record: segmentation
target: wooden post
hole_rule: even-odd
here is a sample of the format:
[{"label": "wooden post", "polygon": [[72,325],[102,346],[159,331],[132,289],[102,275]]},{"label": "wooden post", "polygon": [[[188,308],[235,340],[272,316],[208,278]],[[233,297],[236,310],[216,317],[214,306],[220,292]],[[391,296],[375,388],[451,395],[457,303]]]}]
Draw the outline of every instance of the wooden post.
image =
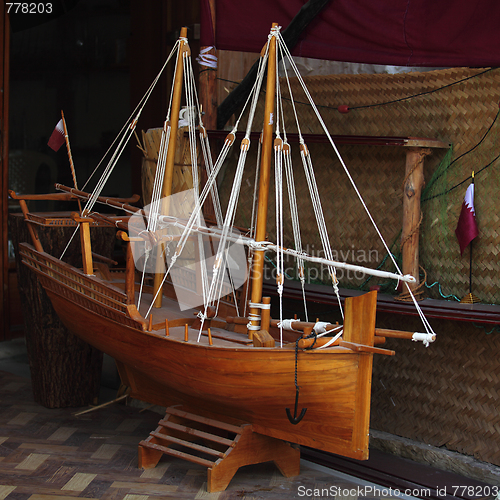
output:
[{"label": "wooden post", "polygon": [[[199,75],[199,94],[200,102],[203,114],[203,124],[207,130],[215,130],[217,126],[217,75],[217,67],[218,61],[214,67],[202,66]],[[215,220],[215,214],[211,197],[208,196],[204,204],[204,216]],[[215,0],[208,1],[212,22],[212,28],[215,39],[216,19],[216,11]],[[209,47],[205,46],[200,48],[200,54],[203,50],[205,54],[217,57],[217,52],[215,47]],[[202,169],[201,174],[201,185],[206,184],[208,178],[206,169]]]},{"label": "wooden post", "polygon": [[127,244],[126,253],[126,260],[125,283],[125,290],[127,297],[127,304],[135,304],[135,264],[133,254],[133,242],[129,240]]},{"label": "wooden post", "polygon": [[421,194],[424,183],[424,162],[425,156],[429,155],[431,151],[429,148],[411,147],[406,150],[406,163],[404,189],[403,204],[403,225],[401,245],[403,262],[402,267],[403,274],[409,274],[415,277],[416,283],[409,283],[410,289],[413,290],[419,285],[419,229],[421,221],[421,213],[420,206]]},{"label": "wooden post", "polygon": [[[179,116],[181,102],[183,78],[183,61],[185,52],[189,51],[189,47],[185,40],[187,37],[187,27],[182,27],[180,34],[180,44],[178,53],[176,71],[174,76],[172,102],[170,121],[170,136],[166,160],[165,173],[163,181],[161,196],[162,200],[161,213],[167,216],[169,208],[169,202],[168,198],[171,194],[177,137]],[[162,294],[159,290],[162,283],[163,275],[157,271],[154,278],[154,289],[153,294],[157,295],[153,307],[160,308],[162,303]],[[163,245],[159,245],[157,251],[157,269],[162,267],[160,263],[163,258]]]},{"label": "wooden post", "polygon": [[128,234],[124,231],[118,231],[116,237],[126,242],[126,258],[125,281],[125,292],[127,296],[127,304],[135,304],[135,271],[134,250],[133,246],[135,242],[141,242],[144,240],[141,238],[130,238]]},{"label": "wooden post", "polygon": [[32,223],[29,221],[28,216],[29,212],[26,201],[23,199],[18,199],[19,203],[25,220],[27,225],[28,230],[34,246],[37,251],[43,252],[43,248],[39,239],[38,234]]},{"label": "wooden post", "polygon": [[1,236],[0,247],[0,305],[2,312],[0,340],[8,339],[7,333],[10,329],[10,324],[8,254],[8,200],[7,196],[8,182],[9,136],[9,69],[10,47],[10,24],[8,16],[6,3],[2,1],[0,16],[0,213],[0,232]]},{"label": "wooden post", "polygon": [[[265,330],[265,331],[269,332],[270,326],[270,308],[263,308],[261,314],[261,330]],[[269,306],[271,302],[271,298],[269,297],[263,297],[262,302],[264,305]]]},{"label": "wooden post", "polygon": [[80,232],[82,251],[83,270],[84,274],[89,275],[93,275],[93,266],[91,246],[90,233],[90,224],[87,220],[80,223]]},{"label": "wooden post", "polygon": [[[205,127],[209,130],[215,130],[217,122],[217,93],[216,89],[217,73],[217,65],[214,67],[204,66],[200,69],[199,78],[199,85],[200,103],[202,107],[203,115],[203,120]],[[213,33],[215,39],[216,19],[216,7],[215,0],[209,0],[208,2],[211,16]],[[204,50],[206,55],[218,56],[215,47],[209,47],[205,46],[200,48],[200,52]]]},{"label": "wooden post", "polygon": [[[373,346],[374,342],[377,296],[377,292],[373,291],[360,296],[347,298],[345,302],[344,339],[345,343],[352,343]],[[356,450],[365,450],[363,460],[368,458],[369,427],[371,392],[373,353],[360,353],[358,363],[358,375],[359,387],[356,392],[354,423],[352,440]]]},{"label": "wooden post", "polygon": [[93,219],[79,216],[81,215],[74,213],[76,214],[72,214],[72,218],[80,225],[80,232],[81,246],[83,266],[83,273],[90,276],[93,275],[93,267],[92,254],[90,234],[90,222],[93,222]]},{"label": "wooden post", "polygon": [[[276,86],[276,37],[272,36],[269,41],[267,80],[264,119],[262,152],[260,170],[257,219],[255,238],[256,241],[264,241],[266,236],[266,229],[270,174],[273,146],[273,136],[274,110]],[[263,274],[264,266],[264,251],[257,249],[254,253],[251,281],[252,286],[251,295],[251,302],[256,303],[260,303],[262,298]],[[250,314],[259,314],[258,308],[250,308]],[[252,321],[253,326],[258,326],[258,321]],[[278,23],[273,23],[272,27],[276,28]],[[249,336],[251,339],[252,333],[250,329]]]},{"label": "wooden post", "polygon": [[403,224],[401,244],[403,262],[402,267],[403,274],[409,274],[415,277],[416,282],[408,284],[412,291],[419,286],[419,229],[422,217],[420,208],[421,194],[424,184],[424,163],[425,157],[431,154],[432,149],[448,149],[452,145],[449,143],[445,143],[439,140],[424,138],[409,137],[405,142],[406,156],[405,179],[403,186]]}]

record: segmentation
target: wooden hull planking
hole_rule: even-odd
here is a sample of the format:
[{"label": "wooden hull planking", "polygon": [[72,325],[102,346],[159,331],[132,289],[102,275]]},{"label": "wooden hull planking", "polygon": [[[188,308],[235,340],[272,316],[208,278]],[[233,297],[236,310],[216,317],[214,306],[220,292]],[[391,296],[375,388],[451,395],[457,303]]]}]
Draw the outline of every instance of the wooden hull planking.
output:
[{"label": "wooden hull planking", "polygon": [[[198,330],[191,329],[189,342],[166,337],[164,331],[148,332],[144,321],[133,306],[119,305],[119,290],[109,287],[110,298],[104,301],[107,285],[97,278],[90,277],[50,256],[23,245],[23,259],[38,275],[58,315],[67,328],[86,342],[116,359],[123,382],[130,387],[133,397],[164,406],[179,402],[191,408],[227,416],[251,423],[255,431],[265,435],[358,459],[367,459],[372,365],[373,354],[335,347],[322,350],[298,351],[299,410],[307,408],[305,417],[295,426],[288,421],[285,408],[294,413],[295,395],[295,350],[291,348],[263,348],[235,344],[229,347],[209,346],[206,337],[199,343],[195,341]],[[70,283],[74,278],[65,280],[60,277],[71,271],[84,285],[78,286]]]}]

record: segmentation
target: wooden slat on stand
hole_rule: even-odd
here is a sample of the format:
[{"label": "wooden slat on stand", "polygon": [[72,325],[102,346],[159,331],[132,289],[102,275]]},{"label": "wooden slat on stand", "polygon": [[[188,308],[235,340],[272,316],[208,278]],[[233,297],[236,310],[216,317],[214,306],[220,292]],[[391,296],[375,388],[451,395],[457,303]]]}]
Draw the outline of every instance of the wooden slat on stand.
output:
[{"label": "wooden slat on stand", "polygon": [[[69,332],[61,322],[53,309],[52,305],[35,274],[20,262],[17,249],[20,242],[31,242],[26,223],[20,213],[10,216],[10,225],[16,256],[19,289],[25,325],[25,334],[32,380],[33,394],[36,402],[49,408],[85,406],[94,402],[99,395],[102,363],[102,353],[85,343]],[[44,250],[60,256],[75,227],[54,227],[46,228],[37,225],[37,232]],[[93,250],[104,256],[112,256],[114,240],[110,231],[114,233],[114,228],[91,228]],[[69,261],[73,260],[77,266],[81,266],[80,243],[78,233],[67,253]]]}]

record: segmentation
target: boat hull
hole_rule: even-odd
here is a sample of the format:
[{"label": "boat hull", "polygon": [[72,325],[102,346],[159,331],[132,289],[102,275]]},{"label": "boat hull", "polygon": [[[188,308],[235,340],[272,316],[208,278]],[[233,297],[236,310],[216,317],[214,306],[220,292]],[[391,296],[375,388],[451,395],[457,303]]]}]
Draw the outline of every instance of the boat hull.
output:
[{"label": "boat hull", "polygon": [[[251,423],[256,432],[303,445],[359,459],[368,459],[368,440],[372,355],[337,347],[323,350],[299,351],[297,361],[297,381],[300,388],[298,412],[307,407],[304,418],[294,426],[287,417],[286,408],[294,415],[295,395],[295,349],[291,348],[250,347],[246,346],[222,347],[210,346],[207,341],[199,343],[176,340],[154,332],[148,332],[140,321],[122,321],[120,316],[127,316],[94,294],[64,282],[57,273],[51,276],[48,269],[55,265],[56,259],[48,258],[49,264],[38,266],[28,263],[37,273],[59,317],[69,330],[91,345],[116,359],[124,383],[131,388],[131,396],[153,403],[167,406],[173,403],[181,403],[200,412],[210,412]],[[34,257],[47,260],[48,255],[39,253]],[[104,284],[94,277],[101,289]],[[94,280],[85,276],[85,280]]]}]

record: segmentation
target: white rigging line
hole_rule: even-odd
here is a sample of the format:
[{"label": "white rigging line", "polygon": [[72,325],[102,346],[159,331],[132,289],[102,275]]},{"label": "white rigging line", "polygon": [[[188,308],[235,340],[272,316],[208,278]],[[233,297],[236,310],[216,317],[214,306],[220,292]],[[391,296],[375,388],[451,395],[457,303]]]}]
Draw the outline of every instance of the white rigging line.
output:
[{"label": "white rigging line", "polygon": [[[280,85],[278,72],[276,70],[276,92],[275,90],[277,104],[276,109],[276,137],[274,145],[275,183],[276,228],[276,242],[278,249],[276,255],[277,285],[277,289],[279,297],[279,315],[280,345],[283,346],[283,329],[282,325],[283,317],[283,286],[285,277],[284,268],[284,255],[283,250],[284,246],[283,211],[283,158],[284,154],[283,145],[283,141],[280,136],[281,121],[281,117],[283,121],[283,132],[286,139],[286,136],[283,111],[282,106]],[[275,51],[275,67],[278,68],[278,50]]]},{"label": "white rigging line", "polygon": [[[95,195],[92,197],[92,201],[89,199],[86,204],[83,211],[87,213],[91,212],[95,203],[112,171],[135,129],[139,117],[141,113],[163,72],[177,48],[179,42],[177,41],[167,59],[160,70],[158,74],[136,107],[131,114],[114,140],[81,189],[84,190],[118,140],[118,145],[98,183],[94,191]],[[79,224],[73,233],[61,255],[60,259],[63,258],[78,230]],[[126,142],[123,141],[126,137]]]},{"label": "white rigging line", "polygon": [[[334,142],[311,96],[285,43],[280,34],[278,34],[278,39],[289,62],[294,71],[309,102],[317,117],[320,124],[323,129],[341,164],[359,199],[375,230],[386,250],[398,273],[402,275],[402,273],[398,266],[370,212],[349,171]],[[431,326],[425,317],[407,282],[406,286],[418,313],[428,333],[434,333]]]},{"label": "white rigging line", "polygon": [[[268,52],[266,49],[266,54],[260,61],[259,68],[259,72],[253,88],[253,96],[250,108],[245,136],[241,143],[240,149],[240,153],[230,196],[226,210],[226,216],[222,228],[222,232],[213,268],[213,274],[208,299],[209,303],[212,303],[217,295],[220,296],[220,292],[223,282],[223,274],[219,271],[227,267],[228,247],[228,237],[234,223],[244,169],[250,143],[250,138],[251,128],[264,75],[265,61],[263,63],[262,59],[267,60]],[[248,98],[245,107],[248,103]]]},{"label": "white rigging line", "polygon": [[[302,135],[291,88],[286,67],[284,63],[285,71],[285,76],[287,83],[298,132],[300,141],[301,158],[314,211],[320,237],[325,254],[328,259],[332,260],[333,258],[328,232],[325,220],[320,197],[316,181],[316,177],[313,169],[312,160]],[[343,312],[338,285],[338,280],[336,276],[336,268],[329,266],[329,271],[332,281],[333,288],[338,302],[342,317],[343,317]],[[281,44],[279,44],[280,50],[282,49]],[[285,63],[286,57],[283,58]]]},{"label": "white rigging line", "polygon": [[[302,254],[302,242],[296,197],[295,186],[291,156],[291,148],[288,142],[285,127],[283,127],[284,141],[283,147],[284,161],[287,184],[291,220],[295,249]],[[299,256],[296,260],[298,273],[301,284],[306,323],[308,320],[308,313],[305,289],[304,260]],[[282,95],[278,75],[277,76],[277,83],[279,91],[279,98],[278,103],[284,124],[284,116]],[[286,81],[288,86],[289,92],[291,92],[289,80],[285,64],[285,69]],[[297,126],[299,126],[295,107],[293,107],[294,113],[296,118]],[[278,47],[282,55],[279,44]]]},{"label": "white rigging line", "polygon": [[[135,128],[138,119],[142,111],[170,60],[177,50],[180,41],[177,41],[172,49],[172,50],[159,72],[146,92],[134,110],[131,114],[112,144],[108,149],[106,153],[92,173],[91,175],[82,189],[85,189],[85,187],[99,167],[106,156],[113,147],[118,140],[120,145],[116,148],[120,148],[120,154],[122,153],[124,148],[120,146],[123,142],[123,138],[119,139],[121,135],[128,136],[128,141]],[[106,175],[107,170],[111,169],[114,167],[119,157],[116,152],[113,156],[114,162],[109,162],[104,175]],[[100,180],[99,185],[102,189],[104,183]],[[92,210],[92,206],[88,206],[88,210]]]},{"label": "white rigging line", "polygon": [[[252,96],[253,100],[250,112],[252,119],[255,113],[256,103],[257,100],[255,96],[259,92],[255,92],[255,88],[260,88],[263,78],[263,71],[261,70],[259,76],[254,84],[253,91],[248,97],[244,106],[232,130],[228,135],[219,155],[212,171],[209,176],[200,196],[200,207],[204,203],[211,189],[214,184],[222,166],[234,142],[235,135],[241,119]],[[180,238],[174,255],[167,271],[153,301],[153,303],[159,293],[168,275],[178,256],[182,251],[188,236],[194,225],[197,211],[193,211],[183,233]],[[247,126],[246,137],[249,141],[251,126],[251,122]],[[265,57],[260,59],[259,68],[263,67],[267,56],[267,51]],[[147,318],[153,306],[152,303],[146,314]],[[219,248],[222,255],[222,246],[219,242]],[[226,221],[228,221],[228,215],[226,212]]]},{"label": "white rigging line", "polygon": [[[259,176],[262,147],[262,132],[258,141],[256,164],[255,171],[254,186],[252,202],[252,209],[250,221],[249,235],[252,239],[255,236],[257,209]],[[245,297],[243,315],[245,317],[247,313],[248,297],[250,289],[250,279],[247,279],[245,286]],[[247,265],[248,269],[251,269],[251,265],[253,260],[253,251],[251,247],[248,248]]]}]

